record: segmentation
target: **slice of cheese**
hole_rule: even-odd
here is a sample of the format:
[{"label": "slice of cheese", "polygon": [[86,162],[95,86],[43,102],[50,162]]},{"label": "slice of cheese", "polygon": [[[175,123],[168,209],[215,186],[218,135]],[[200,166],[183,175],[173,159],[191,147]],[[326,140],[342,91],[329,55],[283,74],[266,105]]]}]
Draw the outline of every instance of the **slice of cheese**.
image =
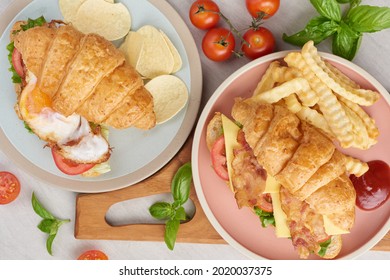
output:
[{"label": "slice of cheese", "polygon": [[221,113],[223,130],[224,131],[225,145],[226,154],[227,166],[229,177],[229,185],[232,192],[234,192],[234,188],[232,184],[232,180],[231,176],[232,172],[232,161],[234,156],[233,153],[234,148],[238,146],[239,145],[237,141],[237,135],[240,129],[240,127],[238,126],[232,121],[227,117]]},{"label": "slice of cheese", "polygon": [[291,236],[290,231],[287,224],[287,217],[283,210],[282,209],[280,197],[280,187],[281,185],[276,181],[274,177],[268,175],[267,177],[266,184],[266,191],[267,189],[267,185],[270,186],[268,190],[271,196],[272,200],[274,219],[275,217],[275,228],[276,236],[282,238],[292,237]]},{"label": "slice of cheese", "polygon": [[335,235],[346,234],[350,232],[348,231],[338,227],[333,223],[331,221],[326,215],[323,215],[323,216],[325,231],[328,235]]}]

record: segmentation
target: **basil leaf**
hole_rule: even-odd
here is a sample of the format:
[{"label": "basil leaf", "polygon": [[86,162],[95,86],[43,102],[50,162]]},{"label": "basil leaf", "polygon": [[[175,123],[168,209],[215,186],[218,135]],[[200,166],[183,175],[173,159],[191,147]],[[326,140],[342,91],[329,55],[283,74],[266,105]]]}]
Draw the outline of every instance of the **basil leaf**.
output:
[{"label": "basil leaf", "polygon": [[181,221],[183,221],[187,220],[187,215],[186,217],[185,209],[182,207],[181,207],[177,209],[175,214],[174,219]]},{"label": "basil leaf", "polygon": [[318,255],[322,257],[326,254],[327,249],[331,242],[331,238],[329,238],[329,239],[319,244],[320,246],[320,250],[318,251]]},{"label": "basil leaf", "polygon": [[43,219],[38,226],[39,229],[43,232],[50,234],[52,232],[52,228],[55,227],[56,227],[56,220],[54,219]]},{"label": "basil leaf", "polygon": [[173,209],[171,204],[166,202],[158,202],[154,204],[149,208],[149,211],[152,216],[153,217],[157,219],[166,219],[170,218],[173,213]]},{"label": "basil leaf", "polygon": [[350,3],[351,1],[355,1],[353,0],[337,0],[337,2],[341,4]]},{"label": "basil leaf", "polygon": [[32,196],[32,206],[35,212],[36,213],[41,217],[45,219],[55,219],[55,218],[51,213],[46,210],[38,200],[35,195],[35,193],[33,193]]},{"label": "basil leaf", "polygon": [[171,184],[171,190],[174,200],[179,202],[179,206],[183,204],[188,200],[189,196],[192,177],[191,163],[188,162],[179,168],[175,175]]},{"label": "basil leaf", "polygon": [[310,1],[319,14],[329,19],[331,19],[335,21],[340,21],[341,19],[341,10],[340,6],[337,2],[336,0],[325,0],[327,1],[321,0],[310,0]]},{"label": "basil leaf", "polygon": [[390,7],[382,7],[363,5],[352,8],[349,12],[347,16],[346,23],[354,30],[358,32],[368,32],[370,33],[380,31],[384,29],[390,28]]},{"label": "basil leaf", "polygon": [[317,44],[329,37],[336,32],[339,27],[338,23],[332,20],[326,19],[328,18],[321,16],[317,16],[319,17],[312,18],[308,23],[305,28],[305,29],[290,36],[283,34],[283,41],[299,46],[303,46],[307,41],[313,40],[314,44]]},{"label": "basil leaf", "polygon": [[363,35],[353,30],[346,24],[342,23],[340,30],[335,35],[333,39],[332,46],[332,50],[333,54],[337,55],[351,61],[355,56],[357,52],[360,47],[362,36]]},{"label": "basil leaf", "polygon": [[179,228],[180,222],[179,220],[174,219],[172,220],[168,220],[166,224],[165,231],[164,239],[167,246],[170,250],[173,250],[175,245],[177,234]]},{"label": "basil leaf", "polygon": [[267,212],[261,209],[256,206],[255,205],[254,210],[257,216],[259,216],[262,226],[263,227],[265,228],[271,225],[275,226],[275,219],[273,213],[274,212]]},{"label": "basil leaf", "polygon": [[46,246],[47,250],[50,255],[54,255],[52,253],[52,244],[56,236],[56,234],[51,234],[53,235],[49,235],[46,242]]}]

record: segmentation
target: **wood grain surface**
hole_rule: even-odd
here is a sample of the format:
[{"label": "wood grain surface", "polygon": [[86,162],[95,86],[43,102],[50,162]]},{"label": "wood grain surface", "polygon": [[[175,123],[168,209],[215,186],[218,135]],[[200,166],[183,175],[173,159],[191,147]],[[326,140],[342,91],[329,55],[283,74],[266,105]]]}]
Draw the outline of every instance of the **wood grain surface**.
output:
[{"label": "wood grain surface", "polygon": [[[189,137],[186,143],[177,155],[163,168],[153,176],[133,186],[119,190],[110,192],[94,194],[78,194],[76,202],[75,238],[81,239],[122,240],[147,241],[163,241],[165,226],[161,224],[133,224],[118,226],[112,226],[106,221],[105,217],[108,210],[113,204],[127,200],[157,194],[170,192],[170,183],[178,168],[185,163],[191,161],[191,155],[192,137]],[[176,242],[219,244],[226,243],[209,222],[199,203],[193,184],[191,186],[190,198],[193,202],[196,210],[192,220],[181,225]],[[373,250],[390,251],[390,231],[382,240],[371,249]]]}]

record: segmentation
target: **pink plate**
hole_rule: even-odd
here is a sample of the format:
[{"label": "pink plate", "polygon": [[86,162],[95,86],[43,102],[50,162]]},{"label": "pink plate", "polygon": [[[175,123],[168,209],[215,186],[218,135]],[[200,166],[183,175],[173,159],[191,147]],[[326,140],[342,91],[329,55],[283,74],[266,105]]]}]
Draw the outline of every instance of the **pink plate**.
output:
[{"label": "pink plate", "polygon": [[[211,166],[210,154],[207,148],[205,138],[207,125],[215,112],[219,111],[230,117],[230,113],[235,97],[249,97],[270,63],[286,56],[289,51],[283,51],[266,56],[251,62],[238,70],[219,86],[206,105],[201,115],[197,125],[193,141],[192,158],[193,175],[196,192],[202,207],[211,223],[222,237],[231,245],[250,258],[259,259],[298,259],[298,255],[289,239],[276,238],[273,228],[262,228],[259,218],[248,208],[244,209],[238,209],[233,194],[227,186],[215,173]],[[319,54],[359,84],[364,88],[376,90],[382,95],[379,101],[367,108],[367,112],[375,119],[380,132],[378,143],[368,150],[362,151],[355,149],[347,149],[342,151],[365,161],[380,159],[390,164],[390,145],[386,139],[390,139],[390,97],[388,92],[367,72],[350,62],[334,55],[323,53]],[[338,259],[352,259],[372,248],[390,230],[390,200],[375,211],[363,211],[357,208],[355,224],[350,234],[343,235],[343,246]],[[312,255],[313,259],[318,258]]]}]

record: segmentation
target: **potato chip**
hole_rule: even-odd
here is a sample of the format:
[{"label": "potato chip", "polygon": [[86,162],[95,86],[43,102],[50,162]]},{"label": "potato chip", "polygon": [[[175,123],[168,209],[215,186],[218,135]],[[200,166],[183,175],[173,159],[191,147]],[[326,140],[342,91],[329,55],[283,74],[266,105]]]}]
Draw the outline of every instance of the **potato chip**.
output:
[{"label": "potato chip", "polygon": [[360,105],[366,106],[371,105],[376,102],[379,98],[379,93],[369,90],[361,89],[357,89],[350,87],[344,87],[339,83],[338,83],[323,69],[327,67],[318,54],[317,50],[314,46],[313,41],[308,41],[302,48],[302,55],[305,60],[310,68],[320,80],[336,93],[345,98]]},{"label": "potato chip", "polygon": [[181,69],[182,65],[182,59],[178,51],[175,46],[166,34],[161,30],[159,30],[161,33],[169,48],[173,57],[174,63],[171,73],[175,73]]},{"label": "potato chip", "polygon": [[123,38],[129,31],[131,27],[131,17],[128,9],[121,3],[112,4],[104,0],[85,0],[78,9],[76,14],[72,22],[76,29],[84,33],[95,33],[111,41],[117,40]]},{"label": "potato chip", "polygon": [[77,12],[79,8],[86,0],[59,0],[59,7],[61,12],[64,19],[64,22],[68,23],[72,23],[74,20],[76,16]]},{"label": "potato chip", "polygon": [[181,111],[186,104],[188,100],[188,91],[186,86],[184,82],[179,78],[175,76],[171,75],[161,75],[157,77],[152,79],[147,83],[146,82],[145,88],[150,92],[153,97],[154,101],[154,108],[156,116],[156,123],[159,124],[163,123],[174,117],[177,113]]},{"label": "potato chip", "polygon": [[174,65],[174,61],[173,56],[168,46],[161,33],[154,26],[146,25],[137,30],[137,33],[143,36],[144,42],[136,67],[136,70],[143,76],[147,78],[151,79],[160,75],[164,75],[172,73]]},{"label": "potato chip", "polygon": [[144,37],[140,34],[136,32],[132,31],[130,31],[126,37],[124,42],[123,42],[119,48],[124,54],[127,62],[132,66],[135,68],[139,60],[140,55],[144,44]]}]

